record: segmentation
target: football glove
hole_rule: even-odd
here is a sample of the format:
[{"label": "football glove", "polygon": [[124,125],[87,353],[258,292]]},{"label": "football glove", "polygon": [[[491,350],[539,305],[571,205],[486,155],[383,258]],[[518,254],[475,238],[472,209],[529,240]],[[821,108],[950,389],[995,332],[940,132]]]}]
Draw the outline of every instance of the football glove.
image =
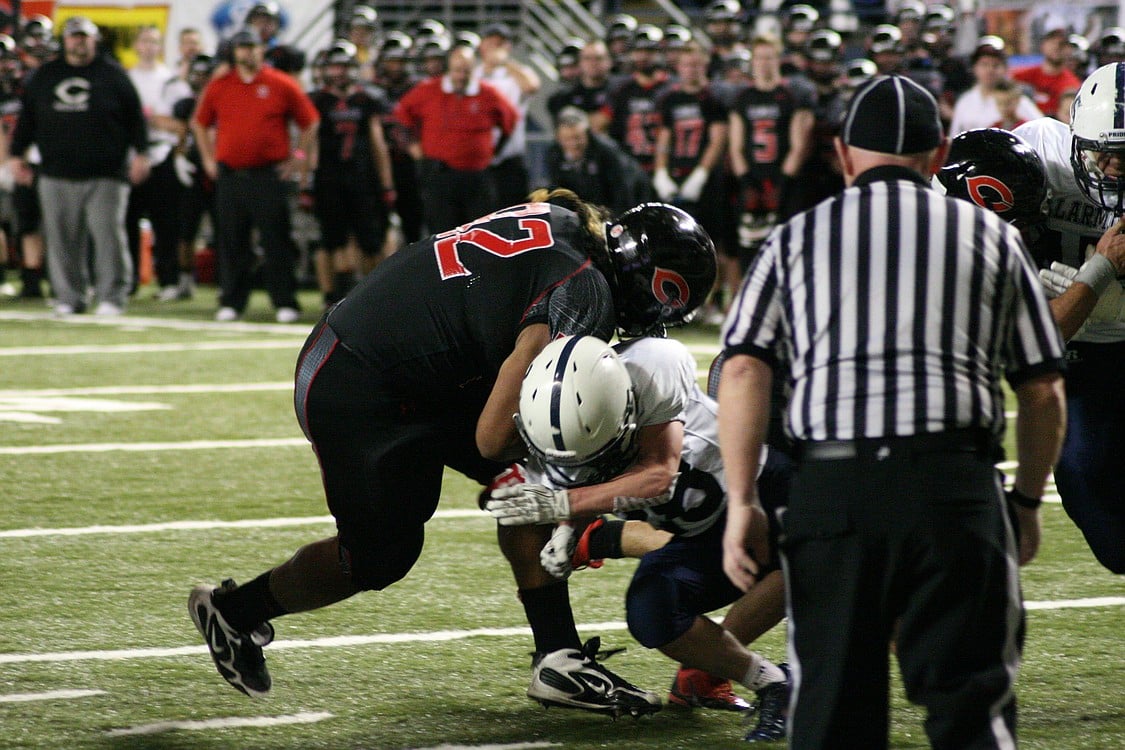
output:
[{"label": "football glove", "polygon": [[485,508],[502,526],[509,526],[553,523],[570,518],[570,501],[566,490],[554,490],[538,484],[520,484],[494,490]]},{"label": "football glove", "polygon": [[665,202],[671,202],[676,196],[679,188],[666,169],[656,170],[652,181],[654,189],[661,200]]},{"label": "football glove", "polygon": [[699,201],[708,178],[708,171],[702,167],[696,167],[685,180],[680,189],[680,197],[685,201],[694,203]]},{"label": "football glove", "polygon": [[564,580],[568,578],[573,570],[572,561],[579,540],[579,536],[571,525],[564,523],[557,525],[546,545],[542,549],[540,553],[540,561],[543,568],[553,577]]},{"label": "football glove", "polygon": [[1049,269],[1039,269],[1039,277],[1048,299],[1053,299],[1065,293],[1073,283],[1079,269],[1059,262],[1053,262]]}]

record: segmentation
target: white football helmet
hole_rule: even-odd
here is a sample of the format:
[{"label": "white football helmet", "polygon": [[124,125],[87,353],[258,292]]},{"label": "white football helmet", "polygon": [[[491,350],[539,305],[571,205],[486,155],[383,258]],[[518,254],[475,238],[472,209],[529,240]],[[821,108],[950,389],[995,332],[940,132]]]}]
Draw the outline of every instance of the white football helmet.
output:
[{"label": "white football helmet", "polygon": [[519,413],[515,417],[518,429],[530,452],[546,464],[570,468],[597,465],[599,478],[616,475],[633,461],[637,427],[635,398],[629,374],[613,349],[597,337],[571,337],[559,338],[548,345],[531,363],[521,385]]},{"label": "white football helmet", "polygon": [[1104,172],[1105,152],[1117,152],[1125,160],[1125,63],[1113,63],[1098,68],[1083,82],[1073,103],[1071,120],[1072,146],[1071,162],[1078,185],[1092,201],[1117,214],[1125,213],[1125,176],[1110,176]]}]

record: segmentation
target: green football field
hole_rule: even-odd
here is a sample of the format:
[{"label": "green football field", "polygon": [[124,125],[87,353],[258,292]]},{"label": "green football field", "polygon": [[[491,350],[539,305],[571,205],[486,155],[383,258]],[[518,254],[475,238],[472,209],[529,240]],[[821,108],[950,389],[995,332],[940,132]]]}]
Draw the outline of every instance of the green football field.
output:
[{"label": "green football field", "polygon": [[[509,571],[495,544],[494,523],[475,508],[476,486],[450,473],[421,559],[408,578],[384,592],[362,594],[338,606],[276,620],[277,640],[266,651],[275,685],[268,700],[254,701],[232,690],[219,678],[186,612],[190,586],[231,577],[243,582],[333,529],[323,502],[316,462],[293,417],[291,380],[296,354],[317,314],[308,312],[297,326],[275,326],[261,291],[243,324],[213,324],[214,291],[203,289],[194,302],[157,305],[144,290],[125,318],[54,320],[43,305],[0,299],[0,484],[5,512],[0,528],[0,748],[80,749],[321,748],[616,748],[735,748],[745,730],[738,715],[667,709],[637,721],[540,707],[526,698],[532,644]],[[1044,542],[1039,558],[1023,572],[1030,632],[1019,683],[1022,747],[1046,750],[1125,749],[1125,581],[1099,568],[1054,496],[1043,508]],[[664,656],[634,644],[624,626],[623,597],[634,562],[609,560],[603,569],[579,572],[570,579],[573,604],[583,637],[600,635],[606,647],[628,646],[608,666],[643,687],[665,693],[676,668]],[[919,711],[906,702],[895,680],[892,747],[927,748]],[[677,332],[697,356],[701,375],[717,350],[717,329],[701,326]],[[754,646],[777,662],[784,659],[784,630],[779,626]],[[309,311],[319,307],[310,294],[302,299]]]}]

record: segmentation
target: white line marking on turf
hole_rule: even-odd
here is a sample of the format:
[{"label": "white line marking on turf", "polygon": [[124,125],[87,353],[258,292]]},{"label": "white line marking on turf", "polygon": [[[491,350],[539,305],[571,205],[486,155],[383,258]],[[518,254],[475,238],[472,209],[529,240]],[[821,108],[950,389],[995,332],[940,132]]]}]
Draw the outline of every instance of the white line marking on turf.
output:
[{"label": "white line marking on turf", "polygon": [[58,690],[39,693],[24,693],[0,695],[0,703],[13,703],[32,702],[45,700],[68,699],[73,699],[105,694],[104,690],[86,690],[75,689],[71,690]]},{"label": "white line marking on turf", "polygon": [[277,438],[230,440],[203,440],[180,442],[101,443],[85,444],[68,444],[13,446],[0,446],[0,455],[33,455],[75,453],[110,452],[114,451],[133,452],[222,449],[235,448],[263,448],[308,446],[308,441],[303,437],[298,438]]},{"label": "white line marking on turf", "polygon": [[216,384],[168,385],[106,386],[25,390],[0,390],[0,400],[7,399],[49,397],[94,396],[149,395],[215,393],[237,393],[267,391],[292,390],[294,385],[292,380],[272,382]]},{"label": "white line marking on turf", "polygon": [[184,352],[193,351],[258,350],[275,349],[289,349],[295,352],[299,349],[300,341],[266,340],[264,341],[227,341],[175,343],[125,344],[97,345],[58,345],[34,347],[0,347],[0,357],[18,357],[52,355],[94,355]]},{"label": "white line marking on turf", "polygon": [[[532,635],[529,626],[503,628],[482,628],[470,630],[455,630],[413,633],[394,633],[327,637],[310,640],[288,640],[274,641],[269,647],[271,651],[322,648],[354,647],[372,645],[454,641],[477,637],[526,637]],[[111,650],[96,650],[26,654],[12,653],[0,654],[0,665],[27,663],[55,663],[81,661],[118,661],[134,659],[176,657],[208,653],[205,645],[176,647]],[[1085,599],[1033,602],[1025,602],[1029,610],[1041,610],[1114,607],[1125,605],[1125,597],[1102,597]],[[582,631],[620,631],[628,629],[625,622],[578,623],[578,629]]]},{"label": "white line marking on turf", "polygon": [[[132,525],[101,525],[82,527],[15,529],[0,531],[0,538],[22,538],[46,536],[75,536],[93,534],[118,534],[160,532],[164,531],[261,528],[275,528],[335,523],[333,516],[314,516],[265,519],[249,519],[234,521],[215,521],[191,520]],[[482,520],[491,520],[490,516],[482,511],[472,509],[439,510],[433,515],[433,520],[461,518],[476,518]]]},{"label": "white line marking on turf", "polygon": [[194,731],[251,727],[255,728],[314,723],[332,718],[333,714],[326,712],[302,712],[297,714],[268,717],[235,717],[203,720],[165,721],[125,728],[109,730],[105,734],[113,736],[152,735],[177,730]]},{"label": "white line marking on turf", "polygon": [[303,337],[307,335],[312,326],[311,321],[307,327],[300,325],[242,322],[222,323],[210,321],[196,321],[180,319],[139,317],[130,316],[113,319],[90,316],[71,316],[61,319],[49,312],[31,313],[11,311],[0,313],[0,321],[16,321],[21,322],[46,321],[69,325],[93,325],[133,331],[140,329],[151,328],[196,331],[273,333]]},{"label": "white line marking on turf", "polygon": [[539,748],[561,747],[561,743],[543,742],[530,742],[528,743],[496,744],[474,745],[456,745],[446,744],[425,748],[417,748],[413,750],[535,750]]}]

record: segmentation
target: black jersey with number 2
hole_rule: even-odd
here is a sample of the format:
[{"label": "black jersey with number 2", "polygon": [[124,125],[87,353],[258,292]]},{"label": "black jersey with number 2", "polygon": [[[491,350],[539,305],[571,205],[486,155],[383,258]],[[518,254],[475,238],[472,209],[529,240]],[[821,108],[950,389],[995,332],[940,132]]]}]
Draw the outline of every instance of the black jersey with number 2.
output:
[{"label": "black jersey with number 2", "polygon": [[582,250],[583,229],[575,212],[545,203],[530,203],[504,209],[467,224],[407,246],[383,262],[330,313],[329,324],[343,343],[381,373],[384,382],[422,396],[438,396],[460,391],[476,393],[494,381],[500,366],[513,350],[518,333],[529,324],[549,324],[552,335],[595,335],[607,340],[614,329],[613,308],[609,285]]}]

